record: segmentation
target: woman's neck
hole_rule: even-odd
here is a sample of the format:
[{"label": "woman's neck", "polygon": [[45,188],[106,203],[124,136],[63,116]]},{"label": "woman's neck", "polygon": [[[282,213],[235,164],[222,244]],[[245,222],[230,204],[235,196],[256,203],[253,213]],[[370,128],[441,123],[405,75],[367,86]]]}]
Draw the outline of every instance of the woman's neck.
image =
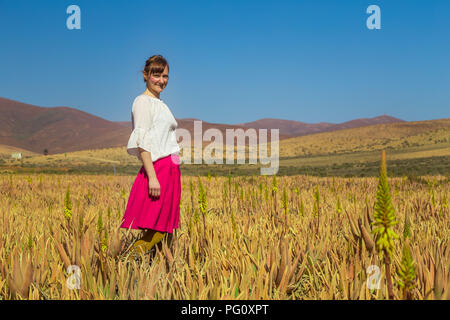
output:
[{"label": "woman's neck", "polygon": [[158,99],[160,99],[159,94],[157,95],[152,92],[148,89],[148,86],[143,94],[146,94],[150,96],[154,97]]}]

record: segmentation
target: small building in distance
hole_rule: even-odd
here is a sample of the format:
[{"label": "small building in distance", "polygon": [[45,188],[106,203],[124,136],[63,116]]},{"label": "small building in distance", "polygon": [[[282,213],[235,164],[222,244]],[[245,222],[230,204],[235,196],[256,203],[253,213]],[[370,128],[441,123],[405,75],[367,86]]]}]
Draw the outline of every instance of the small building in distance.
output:
[{"label": "small building in distance", "polygon": [[12,153],[11,155],[13,159],[21,159],[22,157],[22,156],[21,152],[14,152],[16,153]]}]

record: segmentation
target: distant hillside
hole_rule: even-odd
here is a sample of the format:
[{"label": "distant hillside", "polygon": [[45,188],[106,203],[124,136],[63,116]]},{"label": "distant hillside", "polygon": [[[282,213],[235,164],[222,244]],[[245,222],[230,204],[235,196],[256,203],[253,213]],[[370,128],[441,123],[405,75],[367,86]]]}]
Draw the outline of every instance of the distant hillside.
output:
[{"label": "distant hillside", "polygon": [[70,107],[41,107],[23,103],[0,97],[0,144],[21,148],[42,154],[46,148],[49,154],[88,149],[94,149],[107,147],[122,146],[126,143],[130,132],[127,128],[118,124]]},{"label": "distant hillside", "polygon": [[[0,97],[0,144],[28,150],[43,155],[44,149],[48,149],[48,154],[52,154],[76,151],[120,147],[126,146],[131,132],[131,121],[112,122],[71,107],[41,107],[23,103]],[[268,129],[268,143],[271,139],[270,129],[280,129],[279,136],[280,140],[292,139],[293,137],[309,135],[322,132],[339,131],[345,129],[372,126],[376,124],[405,123],[409,122],[385,115],[377,117],[357,119],[338,124],[324,122],[312,124],[297,121],[278,119],[263,119],[239,125],[202,122],[202,133],[211,128],[217,129],[222,133],[224,143],[226,143],[226,129]],[[194,120],[200,120],[193,118],[177,119],[179,129],[183,128],[189,131],[192,139],[194,138]],[[208,145],[210,141],[203,141],[203,145]],[[179,138],[179,143],[184,146],[184,142]]]},{"label": "distant hillside", "polygon": [[[389,172],[397,174],[448,174],[450,166],[450,119],[438,119],[434,120],[401,123],[380,124],[364,127],[340,130],[332,132],[325,132],[287,139],[280,141],[280,174],[323,174],[376,176],[379,170],[380,150],[385,148],[389,165]],[[136,157],[128,155],[126,151],[126,145],[121,147],[85,150],[46,156],[42,155],[25,155],[22,161],[11,159],[9,154],[7,158],[0,159],[0,171],[10,172],[16,170],[42,172],[46,170],[61,172],[86,172],[90,173],[101,172],[112,174],[115,167],[120,172],[128,174],[135,174],[142,164]],[[183,174],[193,175],[204,174],[209,171],[219,174],[226,174],[234,170],[243,174],[260,174],[256,166],[248,164],[231,166],[227,165],[191,165],[183,164]],[[3,147],[0,151],[11,152]]]},{"label": "distant hillside", "polygon": [[416,147],[446,143],[450,143],[450,118],[434,120],[380,124],[356,128],[338,130],[331,132],[325,132],[292,138],[283,141],[280,145],[280,156],[285,157],[291,157],[312,155],[350,153],[380,150],[384,148],[399,149],[411,147]]},{"label": "distant hillside", "polygon": [[315,133],[333,131],[360,127],[385,123],[405,122],[404,120],[385,115],[384,115],[372,118],[364,118],[352,120],[338,124],[323,122],[312,124],[298,121],[268,118],[246,123],[237,124],[237,126],[241,126],[246,128],[265,129],[279,128],[280,134],[291,136],[293,137],[306,135]]},{"label": "distant hillside", "polygon": [[[77,109],[68,107],[40,107],[0,97],[0,144],[28,150],[42,155],[47,148],[48,154],[52,154],[90,149],[96,149],[126,146],[131,132],[131,121],[112,122]],[[202,121],[202,128],[203,132],[210,128],[215,128],[221,131],[225,140],[225,129],[245,128],[233,125],[215,124]],[[186,129],[190,132],[192,140],[194,135],[193,125],[194,117],[185,119],[177,119],[178,127]],[[286,135],[279,135],[280,140],[291,137]],[[202,142],[207,145],[210,142]],[[270,131],[268,137],[270,142]]]},{"label": "distant hillside", "polygon": [[[249,128],[243,126],[226,124],[213,123],[202,121],[202,133],[211,128],[218,129],[222,133],[223,139],[225,144],[226,134],[226,129],[241,129],[245,131]],[[182,128],[188,130],[193,140],[194,136],[194,121],[201,121],[200,119],[192,118],[184,118],[182,119],[176,119],[178,124],[178,128]],[[132,125],[131,121],[127,122],[115,122],[121,125],[130,129],[131,131]],[[284,140],[292,137],[291,135],[283,134],[279,133],[279,140]],[[271,131],[267,131],[267,138],[269,142],[271,138]],[[202,145],[208,145],[211,141],[204,141]],[[248,141],[245,142],[248,144]]]},{"label": "distant hillside", "polygon": [[[352,120],[343,123],[337,124],[323,122],[315,124],[310,124],[298,121],[278,119],[272,119],[268,118],[246,123],[231,125],[233,124],[225,124],[202,122],[202,130],[205,131],[211,128],[215,128],[221,131],[223,136],[224,142],[226,137],[226,129],[243,129],[244,131],[252,128],[257,130],[262,129],[268,129],[267,134],[267,141],[271,142],[271,134],[270,129],[279,129],[279,141],[284,140],[289,138],[317,133],[367,126],[377,124],[386,123],[405,122],[407,121],[385,115],[373,118],[364,118]],[[177,119],[178,127],[181,128],[187,129],[193,138],[194,132],[194,120],[200,120],[193,118],[186,118],[182,119]],[[131,130],[132,125],[131,121],[127,122],[115,122],[121,125],[127,127]],[[204,146],[211,142],[203,142]],[[247,140],[245,144],[249,144]]]},{"label": "distant hillside", "polygon": [[39,154],[20,148],[10,146],[6,145],[0,145],[0,159],[11,159],[12,157],[11,158],[12,153],[21,153],[23,159],[23,157],[25,157],[29,156],[30,157],[34,156],[38,156]]}]

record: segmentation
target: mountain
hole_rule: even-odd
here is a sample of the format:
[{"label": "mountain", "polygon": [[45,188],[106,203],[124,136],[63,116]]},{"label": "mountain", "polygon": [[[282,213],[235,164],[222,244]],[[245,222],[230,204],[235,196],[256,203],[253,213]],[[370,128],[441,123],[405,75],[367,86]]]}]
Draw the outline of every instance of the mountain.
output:
[{"label": "mountain", "polygon": [[351,161],[352,157],[360,152],[364,153],[384,149],[388,150],[388,161],[393,154],[397,154],[397,159],[400,159],[402,153],[409,153],[403,158],[416,157],[442,156],[450,154],[450,118],[441,119],[418,121],[407,121],[391,123],[382,123],[360,127],[339,130],[331,132],[324,132],[291,138],[283,141],[280,145],[279,153],[285,157],[301,157],[315,155],[336,155],[340,154],[348,156],[347,161]]},{"label": "mountain", "polygon": [[[248,129],[248,128],[242,126],[225,124],[210,123],[202,120],[201,127],[203,133],[209,129],[215,129],[219,130],[222,134],[222,138],[225,144],[226,142],[226,129],[241,129],[244,131]],[[189,131],[191,138],[191,144],[193,147],[194,129],[194,121],[201,121],[200,119],[192,118],[185,118],[181,119],[176,119],[178,125],[178,129],[185,129]],[[130,129],[131,131],[132,125],[131,121],[127,122],[115,122]],[[283,134],[279,134],[279,140],[283,140],[285,139],[292,138],[292,136]],[[270,142],[271,140],[271,133],[269,130],[267,133],[267,141]],[[209,145],[211,142],[211,140],[207,141],[203,141],[203,145]],[[235,137],[234,143],[237,144],[237,141]],[[247,137],[245,143],[248,144],[248,139]],[[179,138],[181,145],[183,142]]]},{"label": "mountain", "polygon": [[[131,121],[109,121],[77,109],[63,106],[59,107],[41,107],[4,98],[0,98],[0,144],[28,150],[36,153],[43,154],[45,149],[51,154],[91,149],[109,148],[126,146],[131,132]],[[222,133],[224,144],[226,137],[226,129],[272,129],[279,128],[279,140],[310,134],[359,127],[382,123],[403,122],[403,120],[384,115],[376,118],[357,119],[338,124],[324,122],[312,124],[297,121],[278,119],[263,119],[252,122],[239,124],[220,124],[202,121],[202,132],[212,128],[218,129]],[[185,129],[189,131],[193,140],[194,134],[194,121],[200,119],[190,118],[176,119],[179,129]],[[268,130],[268,142],[271,142],[270,130]],[[204,141],[203,145],[211,144],[211,141]],[[180,144],[185,144],[180,139]]]},{"label": "mountain", "polygon": [[268,129],[279,128],[281,134],[293,137],[307,135],[315,133],[326,132],[361,127],[377,124],[387,123],[404,122],[406,121],[397,118],[385,115],[372,118],[365,118],[357,119],[337,124],[325,122],[321,122],[316,124],[311,124],[298,121],[278,119],[266,118],[251,122],[237,124],[237,126],[241,126],[247,128],[263,129],[264,128]]},{"label": "mountain", "polygon": [[70,107],[41,107],[23,103],[0,97],[0,144],[17,147],[42,154],[46,148],[50,154],[81,150],[123,146],[128,141],[129,129],[116,123]]}]

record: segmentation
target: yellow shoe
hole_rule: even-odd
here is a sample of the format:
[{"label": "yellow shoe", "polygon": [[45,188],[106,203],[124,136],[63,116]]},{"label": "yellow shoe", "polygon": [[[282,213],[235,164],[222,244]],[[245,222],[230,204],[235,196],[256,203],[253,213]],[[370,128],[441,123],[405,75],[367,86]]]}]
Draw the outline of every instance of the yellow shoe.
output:
[{"label": "yellow shoe", "polygon": [[140,239],[135,242],[130,249],[130,254],[128,255],[128,259],[136,260],[141,254],[144,254],[148,252],[157,244],[164,238],[164,233],[158,232],[156,232],[152,235],[151,239]]},{"label": "yellow shoe", "polygon": [[152,243],[144,240],[138,240],[133,244],[133,248],[136,253],[140,254],[144,254],[151,249],[152,245]]}]

